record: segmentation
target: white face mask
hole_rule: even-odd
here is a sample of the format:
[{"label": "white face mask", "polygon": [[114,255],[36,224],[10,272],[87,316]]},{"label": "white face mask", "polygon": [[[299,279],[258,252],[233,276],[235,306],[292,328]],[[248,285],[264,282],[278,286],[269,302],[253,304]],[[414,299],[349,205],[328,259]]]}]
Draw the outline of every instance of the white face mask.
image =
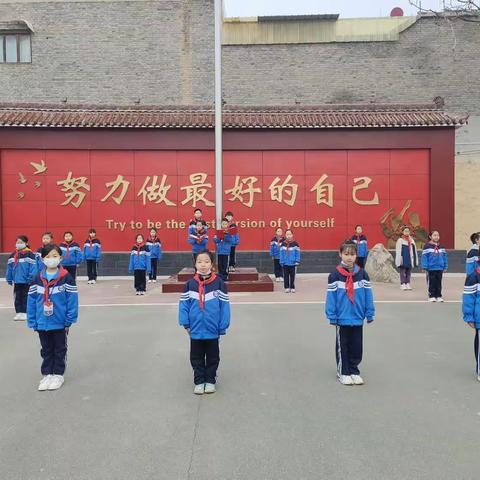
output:
[{"label": "white face mask", "polygon": [[25,248],[26,248],[26,244],[22,242],[17,242],[16,244],[16,248],[19,250],[21,250]]},{"label": "white face mask", "polygon": [[59,258],[44,258],[43,261],[47,268],[57,268],[60,263],[61,259]]}]

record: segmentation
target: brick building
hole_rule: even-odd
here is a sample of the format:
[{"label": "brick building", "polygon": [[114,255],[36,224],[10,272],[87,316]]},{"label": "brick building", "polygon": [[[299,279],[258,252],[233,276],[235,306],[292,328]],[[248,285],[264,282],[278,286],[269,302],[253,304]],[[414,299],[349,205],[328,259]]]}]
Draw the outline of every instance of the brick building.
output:
[{"label": "brick building", "polygon": [[[480,91],[477,87],[480,70],[477,52],[480,45],[479,25],[453,18],[418,17],[345,20],[330,15],[302,18],[283,18],[230,19],[224,23],[223,70],[223,98],[226,106],[274,107],[280,105],[303,107],[322,104],[365,104],[379,104],[392,115],[401,108],[398,104],[431,104],[436,99],[438,109],[450,112],[450,128],[461,123],[455,114],[470,114],[470,125],[457,130],[456,247],[465,248],[465,234],[475,228],[470,217],[465,216],[465,205],[479,206],[473,191],[475,178],[471,174],[480,160]],[[110,105],[137,108],[156,106],[211,106],[213,101],[213,0],[109,1],[0,1],[0,33],[4,51],[4,62],[0,64],[0,102],[11,104],[50,104],[51,108],[68,110],[78,104],[92,108]],[[68,127],[68,112],[64,112],[64,123],[50,126],[59,130]],[[12,36],[16,36],[16,61],[12,61],[14,56]],[[381,123],[373,123],[370,128],[389,128]],[[431,129],[445,128],[444,124],[431,123]],[[346,128],[345,122],[340,121],[331,128]],[[436,109],[432,107],[419,107],[423,112]],[[8,36],[10,61],[6,62]],[[15,122],[10,113],[6,118]]]}]

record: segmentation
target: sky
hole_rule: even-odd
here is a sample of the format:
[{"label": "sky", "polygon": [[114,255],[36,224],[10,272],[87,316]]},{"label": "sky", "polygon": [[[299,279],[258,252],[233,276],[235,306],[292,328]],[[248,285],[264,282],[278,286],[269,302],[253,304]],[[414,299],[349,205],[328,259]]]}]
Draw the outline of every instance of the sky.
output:
[{"label": "sky", "polygon": [[[408,0],[224,0],[226,17],[250,16],[289,15],[316,14],[326,14],[339,13],[341,18],[373,17],[384,16],[389,16],[391,10],[395,7],[401,7],[404,11],[406,15],[414,15],[417,13],[416,9],[409,4]],[[444,0],[422,0],[422,7],[441,11],[443,8]]]}]

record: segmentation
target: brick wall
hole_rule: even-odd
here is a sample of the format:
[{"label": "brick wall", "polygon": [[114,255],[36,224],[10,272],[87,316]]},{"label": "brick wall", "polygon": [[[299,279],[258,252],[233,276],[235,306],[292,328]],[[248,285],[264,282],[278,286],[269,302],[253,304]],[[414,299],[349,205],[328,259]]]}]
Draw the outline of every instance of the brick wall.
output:
[{"label": "brick wall", "polygon": [[[31,23],[36,33],[32,37],[33,64],[29,65],[0,65],[0,101],[17,101],[60,102],[66,98],[69,103],[133,104],[139,99],[142,104],[200,104],[213,102],[213,0],[159,0],[155,1],[85,2],[0,2],[0,19],[25,19]],[[447,110],[480,114],[480,88],[473,88],[480,77],[478,54],[480,47],[480,25],[459,20],[424,18],[400,34],[400,41],[285,45],[225,46],[223,51],[224,69],[224,100],[230,104],[269,104],[370,102],[431,102],[435,96],[445,97]]]}]

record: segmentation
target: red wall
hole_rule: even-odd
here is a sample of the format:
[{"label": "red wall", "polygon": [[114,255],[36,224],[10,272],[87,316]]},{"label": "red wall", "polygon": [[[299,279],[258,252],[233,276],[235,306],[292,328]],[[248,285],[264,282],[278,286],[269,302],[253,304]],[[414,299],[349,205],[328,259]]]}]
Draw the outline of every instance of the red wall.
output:
[{"label": "red wall", "polygon": [[[30,237],[32,248],[39,246],[41,233],[46,230],[53,230],[58,240],[65,229],[72,229],[77,240],[83,242],[90,227],[95,227],[106,251],[129,250],[137,230],[131,228],[130,221],[141,222],[146,232],[147,221],[162,222],[160,234],[165,250],[188,250],[185,229],[168,228],[167,220],[188,221],[192,218],[193,203],[180,204],[187,196],[181,188],[190,184],[190,174],[205,173],[212,187],[207,189],[206,199],[214,203],[214,155],[212,151],[54,150],[5,150],[1,151],[2,220],[3,251],[11,251],[17,234],[25,233]],[[408,200],[412,202],[407,214],[417,211],[424,227],[428,229],[430,221],[430,149],[371,150],[226,151],[224,155],[224,191],[233,188],[237,175],[242,179],[253,176],[259,180],[253,186],[263,191],[255,193],[252,209],[244,205],[238,200],[230,201],[231,195],[224,196],[224,209],[233,210],[238,221],[266,221],[266,228],[241,228],[241,250],[266,250],[274,229],[269,223],[281,218],[283,228],[288,220],[325,221],[327,225],[335,224],[321,228],[293,228],[303,249],[335,249],[342,240],[351,234],[355,224],[362,223],[370,244],[386,241],[380,227],[380,219],[390,208],[398,213]],[[148,201],[144,204],[140,191],[147,176],[155,176],[161,181],[163,175],[168,175],[165,184],[171,186],[165,197],[176,206]],[[65,180],[70,171],[74,178],[85,177],[89,189],[79,188],[85,196],[78,209],[71,204],[62,206],[67,194],[57,182]],[[269,187],[277,176],[283,182],[288,175],[292,176],[290,183],[299,185],[294,206],[272,200]],[[334,184],[333,207],[317,203],[316,193],[309,191],[324,173],[329,176],[324,183]],[[111,198],[101,202],[110,190],[105,184],[115,180],[121,174],[130,185],[120,206]],[[369,188],[358,193],[359,200],[371,200],[377,192],[379,205],[358,205],[352,198],[354,178],[371,177]],[[207,207],[200,201],[197,206],[203,209],[206,220],[214,219],[214,207]],[[107,220],[127,223],[124,231],[107,226]],[[46,172],[35,174],[31,162],[46,165]]]}]

